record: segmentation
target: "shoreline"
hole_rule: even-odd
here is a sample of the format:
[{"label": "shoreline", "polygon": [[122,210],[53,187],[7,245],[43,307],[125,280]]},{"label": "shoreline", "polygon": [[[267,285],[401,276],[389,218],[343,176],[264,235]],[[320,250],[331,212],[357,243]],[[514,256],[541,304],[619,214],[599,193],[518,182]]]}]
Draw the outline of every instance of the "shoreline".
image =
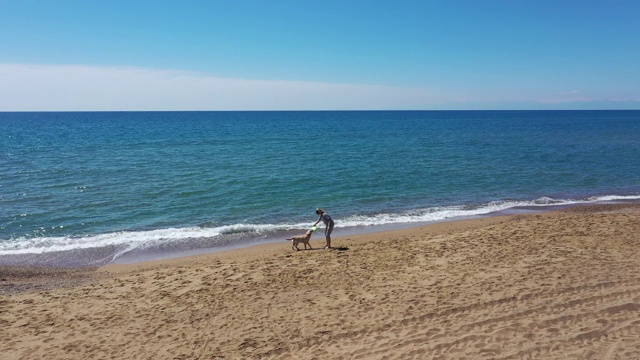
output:
[{"label": "shoreline", "polygon": [[[32,359],[49,358],[156,358],[395,359],[406,358],[445,359],[456,358],[479,359],[637,359],[640,355],[640,251],[637,233],[640,228],[640,203],[577,206],[552,212],[495,216],[477,219],[431,224],[414,228],[334,238],[336,250],[293,251],[287,242],[180,258],[129,264],[110,264],[82,273],[16,273],[27,282],[30,277],[38,281],[68,279],[56,287],[23,287],[12,292],[0,292],[1,352],[10,358]],[[325,241],[311,240],[315,249]]]},{"label": "shoreline", "polygon": [[[71,287],[94,280],[104,273],[117,273],[152,268],[157,268],[182,264],[202,264],[212,260],[243,258],[251,258],[275,255],[292,251],[290,242],[283,240],[276,242],[257,243],[237,246],[210,251],[198,251],[194,254],[181,256],[169,256],[131,262],[112,262],[97,266],[59,266],[37,265],[0,265],[0,295],[4,294],[27,291],[36,291],[67,287]],[[331,238],[335,249],[329,250],[323,249],[325,241],[323,237],[312,239],[310,243],[315,251],[341,251],[348,250],[348,245],[339,245],[345,242],[359,242],[376,241],[391,236],[402,236],[406,233],[412,234],[418,231],[430,234],[478,227],[501,221],[520,214],[494,214],[469,218],[449,220],[419,224],[398,224],[389,227],[379,226],[384,230],[374,230],[363,232],[355,231],[342,236]]]},{"label": "shoreline", "polygon": [[[249,233],[232,235],[237,239],[230,241],[206,237],[200,238],[188,238],[164,242],[152,243],[139,247],[124,244],[37,253],[9,254],[0,255],[0,266],[13,266],[67,268],[92,268],[110,264],[131,264],[141,262],[172,259],[228,251],[240,250],[267,244],[276,244],[293,235],[298,235],[305,230],[289,230],[259,235]],[[631,199],[600,200],[593,202],[564,203],[540,205],[519,205],[486,213],[448,217],[443,219],[418,222],[394,222],[390,223],[339,227],[335,230],[333,236],[341,237],[407,229],[442,223],[454,222],[508,215],[517,215],[550,212],[573,207],[597,205],[640,204],[640,199],[630,198]],[[322,231],[318,231],[311,239],[323,239]],[[137,236],[133,232],[131,236]]]},{"label": "shoreline", "polygon": [[[306,231],[305,225],[301,223],[290,225],[274,223],[275,224],[239,224],[241,230],[235,231],[233,226],[224,226],[216,228],[174,228],[143,230],[132,230],[75,237],[71,235],[54,238],[44,238],[24,239],[23,249],[4,247],[0,259],[0,266],[8,265],[43,266],[62,267],[93,267],[113,263],[132,263],[160,259],[168,259],[244,248],[267,243],[277,243],[288,237]],[[339,220],[339,225],[334,232],[334,236],[347,236],[416,227],[437,223],[505,215],[537,213],[553,211],[576,206],[585,206],[597,204],[611,204],[640,203],[640,195],[609,195],[577,200],[556,200],[544,197],[536,200],[513,200],[497,201],[498,205],[491,203],[425,208],[409,214],[398,213],[380,214]],[[313,235],[319,239],[323,235],[319,232]]]},{"label": "shoreline", "polygon": [[[290,249],[290,243],[283,240],[272,240],[264,242],[252,242],[214,248],[195,249],[178,252],[169,251],[155,255],[134,257],[124,262],[117,259],[97,265],[74,265],[64,266],[45,264],[0,264],[0,294],[26,290],[52,289],[62,287],[71,286],[89,281],[103,270],[122,269],[134,269],[186,262],[196,262],[200,259],[273,255]],[[369,228],[347,230],[344,234],[333,238],[334,245],[343,238],[347,241],[369,241],[390,236],[399,236],[405,233],[412,234],[418,231],[426,234],[477,227],[519,216],[532,216],[538,214],[552,214],[558,212],[578,212],[584,209],[588,212],[604,208],[640,208],[640,200],[628,200],[624,201],[563,205],[544,207],[518,207],[487,214],[420,223],[402,223],[382,225],[375,225]],[[315,251],[324,248],[324,238],[317,236],[310,241]]]},{"label": "shoreline", "polygon": [[[230,251],[240,251],[256,246],[281,243],[284,239],[293,235],[298,235],[304,230],[291,230],[279,232],[261,237],[253,237],[249,235],[241,235],[241,241],[224,244],[211,244],[209,238],[186,239],[182,241],[163,243],[131,249],[121,248],[115,245],[59,251],[6,255],[0,255],[0,267],[27,267],[69,269],[89,269],[111,264],[132,264],[151,261],[160,261]],[[516,206],[483,214],[459,216],[432,221],[416,222],[402,222],[374,225],[338,227],[334,230],[333,237],[357,236],[392,231],[416,228],[437,224],[472,220],[503,216],[533,214],[551,212],[576,207],[606,205],[640,204],[640,199],[634,199],[601,200],[593,202],[564,203],[540,206],[530,205]],[[322,228],[312,236],[312,240],[324,239]]]}]

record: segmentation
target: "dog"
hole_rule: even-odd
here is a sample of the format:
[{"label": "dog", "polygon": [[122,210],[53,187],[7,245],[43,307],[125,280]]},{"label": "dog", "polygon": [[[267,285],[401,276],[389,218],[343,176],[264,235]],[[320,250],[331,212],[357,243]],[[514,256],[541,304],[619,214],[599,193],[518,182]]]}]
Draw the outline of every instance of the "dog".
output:
[{"label": "dog", "polygon": [[294,236],[290,238],[289,238],[285,240],[292,241],[292,249],[299,251],[298,245],[299,243],[303,243],[305,247],[303,248],[306,250],[308,245],[310,250],[312,248],[309,242],[313,231],[312,230],[308,230],[304,235]]}]

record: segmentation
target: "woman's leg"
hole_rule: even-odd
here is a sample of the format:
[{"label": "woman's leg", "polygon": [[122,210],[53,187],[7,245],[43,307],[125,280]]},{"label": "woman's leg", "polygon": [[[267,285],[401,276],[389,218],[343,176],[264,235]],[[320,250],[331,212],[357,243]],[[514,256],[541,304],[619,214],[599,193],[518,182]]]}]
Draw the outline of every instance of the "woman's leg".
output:
[{"label": "woman's leg", "polygon": [[326,243],[326,247],[324,248],[331,248],[331,238],[330,236],[332,232],[334,226],[334,222],[332,221],[327,226],[325,230]]}]

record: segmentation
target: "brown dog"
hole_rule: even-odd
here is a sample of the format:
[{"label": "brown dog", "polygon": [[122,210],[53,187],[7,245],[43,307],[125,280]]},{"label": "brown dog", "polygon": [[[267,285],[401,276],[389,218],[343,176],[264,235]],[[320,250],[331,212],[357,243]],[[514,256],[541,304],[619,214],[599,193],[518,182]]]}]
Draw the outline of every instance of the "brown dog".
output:
[{"label": "brown dog", "polygon": [[308,230],[304,235],[294,236],[290,238],[289,238],[285,240],[292,241],[292,249],[297,250],[301,250],[297,247],[299,243],[303,243],[306,251],[308,245],[310,250],[312,248],[309,242],[310,240],[311,235],[313,231],[312,230]]}]

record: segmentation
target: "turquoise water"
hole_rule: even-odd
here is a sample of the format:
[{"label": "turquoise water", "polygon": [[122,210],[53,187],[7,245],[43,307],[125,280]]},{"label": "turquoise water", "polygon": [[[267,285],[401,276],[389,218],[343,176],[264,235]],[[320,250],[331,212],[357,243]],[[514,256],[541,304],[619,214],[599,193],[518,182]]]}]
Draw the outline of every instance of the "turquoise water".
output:
[{"label": "turquoise water", "polygon": [[335,235],[372,226],[417,223],[484,214],[519,207],[543,207],[574,203],[640,199],[640,111],[339,111],[335,112],[154,112],[0,113],[0,262],[48,260],[52,262],[91,264],[109,262],[131,253],[184,251],[273,240],[309,228],[316,220],[314,209],[321,206],[336,219]]}]

